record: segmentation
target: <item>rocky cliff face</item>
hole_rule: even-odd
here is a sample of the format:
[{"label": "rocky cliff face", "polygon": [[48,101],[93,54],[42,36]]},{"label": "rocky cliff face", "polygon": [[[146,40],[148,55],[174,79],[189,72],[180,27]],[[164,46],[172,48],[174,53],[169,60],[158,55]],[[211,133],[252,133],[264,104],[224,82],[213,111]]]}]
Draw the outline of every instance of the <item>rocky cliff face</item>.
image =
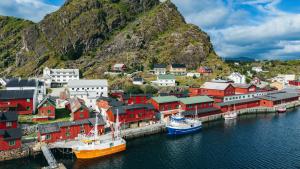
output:
[{"label": "rocky cliff face", "polygon": [[[154,63],[186,63],[189,67],[194,68],[205,62],[208,64],[211,59],[218,62],[212,66],[219,71],[223,69],[222,64],[216,55],[210,42],[209,36],[194,25],[186,24],[183,18],[175,6],[169,1],[160,4],[158,0],[69,0],[57,11],[47,16],[39,23],[35,24],[28,21],[4,17],[7,19],[0,18],[0,28],[4,27],[9,27],[10,24],[4,20],[13,20],[18,29],[3,31],[0,29],[0,39],[7,41],[3,46],[0,42],[0,57],[2,62],[7,64],[1,65],[1,69],[6,73],[23,76],[39,74],[44,66],[57,67],[67,66],[80,68],[83,72],[85,76],[91,76],[100,75],[113,63],[121,61],[132,67],[143,64],[146,67]],[[10,61],[5,63],[5,58]],[[8,51],[8,54],[3,54]]]}]

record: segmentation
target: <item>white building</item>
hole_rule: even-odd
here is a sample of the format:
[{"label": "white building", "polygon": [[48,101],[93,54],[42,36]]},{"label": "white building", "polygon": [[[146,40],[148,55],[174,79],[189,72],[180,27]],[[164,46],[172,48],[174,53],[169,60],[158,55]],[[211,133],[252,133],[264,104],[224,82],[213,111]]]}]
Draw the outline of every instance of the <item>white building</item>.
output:
[{"label": "white building", "polygon": [[233,81],[235,82],[233,83],[238,83],[245,84],[246,82],[246,76],[241,74],[237,72],[233,72],[230,76],[228,76],[229,79]]},{"label": "white building", "polygon": [[87,106],[93,108],[97,107],[96,106],[96,101],[98,97],[108,97],[108,84],[107,80],[70,80],[67,85],[69,92],[71,98],[76,97],[84,100],[86,105]]},{"label": "white building", "polygon": [[201,76],[201,74],[200,73],[188,72],[187,75],[187,77],[193,77],[200,78]]},{"label": "white building", "polygon": [[273,82],[278,82],[286,84],[290,83],[288,82],[296,79],[296,75],[294,74],[280,74],[270,80]]},{"label": "white building", "polygon": [[252,67],[252,71],[257,72],[258,73],[263,71],[262,67]]},{"label": "white building", "polygon": [[176,83],[175,76],[171,74],[167,74],[165,75],[159,75],[158,74],[157,79],[156,81],[152,81],[153,86],[154,85],[161,86],[176,86]]},{"label": "white building", "polygon": [[157,75],[162,75],[166,74],[166,65],[160,64],[155,64],[154,67],[154,74]]},{"label": "white building", "polygon": [[144,83],[144,79],[140,77],[136,77],[132,79],[133,84],[136,85],[143,85]]},{"label": "white building", "polygon": [[43,78],[47,87],[60,87],[67,83],[71,80],[79,80],[79,69],[49,69],[47,66],[43,71]]}]

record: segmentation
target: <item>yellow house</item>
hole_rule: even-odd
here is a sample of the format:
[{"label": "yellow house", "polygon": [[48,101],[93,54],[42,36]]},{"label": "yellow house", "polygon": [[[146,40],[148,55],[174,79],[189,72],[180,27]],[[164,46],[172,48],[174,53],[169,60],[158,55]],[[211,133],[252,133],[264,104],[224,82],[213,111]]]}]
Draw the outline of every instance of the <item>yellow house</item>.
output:
[{"label": "yellow house", "polygon": [[270,84],[270,87],[275,88],[278,90],[280,90],[284,89],[284,84],[280,82],[274,82]]},{"label": "yellow house", "polygon": [[173,64],[170,66],[170,70],[169,70],[171,74],[176,75],[186,75],[187,71],[186,65],[184,64]]}]

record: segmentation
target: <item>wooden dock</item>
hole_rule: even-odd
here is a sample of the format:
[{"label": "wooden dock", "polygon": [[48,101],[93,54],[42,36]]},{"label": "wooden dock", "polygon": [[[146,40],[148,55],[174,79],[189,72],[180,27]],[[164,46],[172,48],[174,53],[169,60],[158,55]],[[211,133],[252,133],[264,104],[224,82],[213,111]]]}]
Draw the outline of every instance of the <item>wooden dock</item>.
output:
[{"label": "wooden dock", "polygon": [[47,161],[49,166],[47,167],[43,167],[43,169],[66,169],[64,165],[62,163],[58,164],[52,153],[48,147],[47,145],[42,145],[41,148],[42,151],[44,156],[45,157]]}]

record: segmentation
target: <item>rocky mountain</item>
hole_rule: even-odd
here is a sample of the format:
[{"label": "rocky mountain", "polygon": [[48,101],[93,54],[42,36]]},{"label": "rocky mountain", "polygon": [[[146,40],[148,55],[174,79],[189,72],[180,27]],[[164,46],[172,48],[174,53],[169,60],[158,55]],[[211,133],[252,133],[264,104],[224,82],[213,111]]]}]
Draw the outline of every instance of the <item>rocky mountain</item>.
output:
[{"label": "rocky mountain", "polygon": [[207,65],[213,67],[216,71],[223,72],[228,71],[228,68],[215,53],[209,37],[206,33],[202,31],[196,26],[186,23],[184,19],[177,9],[175,5],[168,0],[162,3],[157,0],[69,0],[57,11],[48,15],[40,23],[33,23],[29,21],[8,17],[0,17],[0,70],[2,70],[2,75],[33,76],[40,74],[45,66],[52,67],[63,67],[80,68],[84,76],[91,77],[98,77],[112,65],[117,62],[123,62],[133,69],[137,66],[143,66],[148,69],[154,63],[183,63],[187,64],[189,68],[195,68],[200,65]]}]

